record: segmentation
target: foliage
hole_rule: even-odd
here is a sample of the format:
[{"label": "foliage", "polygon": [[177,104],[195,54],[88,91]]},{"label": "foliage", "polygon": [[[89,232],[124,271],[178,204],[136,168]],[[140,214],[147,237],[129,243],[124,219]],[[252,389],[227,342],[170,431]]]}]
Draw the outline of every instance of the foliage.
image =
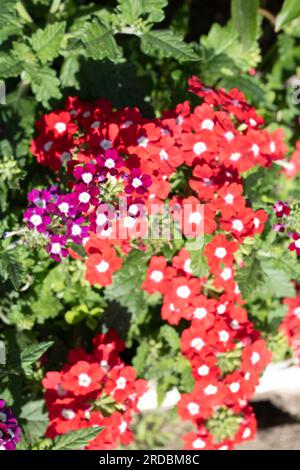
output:
[{"label": "foliage", "polygon": [[[75,345],[86,345],[93,331],[104,331],[108,326],[116,329],[126,341],[128,355],[140,376],[158,382],[159,401],[163,400],[166,391],[175,386],[182,392],[189,392],[194,384],[189,362],[180,355],[179,336],[184,326],[181,322],[177,327],[164,324],[160,317],[161,296],[154,294],[150,295],[140,288],[145,278],[149,255],[132,252],[114,277],[113,284],[105,289],[90,286],[84,278],[81,260],[67,261],[58,265],[48,259],[42,249],[32,250],[37,241],[31,239],[27,231],[20,231],[27,192],[34,188],[56,183],[56,175],[38,165],[28,149],[35,132],[33,123],[45,112],[60,107],[66,96],[77,95],[83,99],[105,98],[112,101],[114,107],[139,106],[146,116],[159,117],[163,110],[187,98],[186,81],[192,75],[197,75],[209,85],[228,88],[238,87],[266,119],[270,129],[280,126],[285,129],[290,154],[299,136],[297,121],[299,109],[300,39],[300,9],[298,0],[249,2],[234,0],[225,8],[217,0],[206,5],[207,15],[203,19],[202,8],[194,5],[198,2],[169,2],[165,0],[108,0],[104,2],[32,0],[26,1],[2,0],[0,15],[0,79],[5,82],[7,104],[0,104],[0,296],[0,339],[6,343],[8,357],[6,366],[0,369],[0,398],[4,397],[19,415],[24,437],[18,448],[49,448],[58,449],[81,448],[94,436],[94,430],[75,431],[51,443],[42,441],[47,422],[41,385],[41,380],[45,371],[42,357],[48,357],[47,369],[61,363],[68,349]],[[243,176],[246,195],[253,208],[263,207],[271,217],[265,234],[235,256],[246,265],[237,272],[237,280],[254,323],[265,332],[274,351],[273,356],[281,358],[290,355],[289,347],[277,335],[278,327],[287,312],[281,299],[296,295],[290,279],[300,280],[300,270],[297,257],[291,254],[287,263],[287,241],[283,238],[271,238],[272,205],[280,198],[292,201],[300,199],[299,177],[285,182],[275,165],[267,170],[259,169]],[[206,276],[207,268],[203,251],[191,251],[193,274],[199,278]],[[219,418],[210,425],[217,428]],[[154,434],[158,427],[150,423]]]}]

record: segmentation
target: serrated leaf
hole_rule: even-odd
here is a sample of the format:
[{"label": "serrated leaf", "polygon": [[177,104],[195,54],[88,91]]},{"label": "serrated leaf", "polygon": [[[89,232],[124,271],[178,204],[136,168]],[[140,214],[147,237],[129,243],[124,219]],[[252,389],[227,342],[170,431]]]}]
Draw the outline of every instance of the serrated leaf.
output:
[{"label": "serrated leaf", "polygon": [[47,67],[39,68],[27,67],[26,70],[29,81],[31,85],[32,90],[35,95],[36,99],[40,102],[46,107],[48,107],[50,99],[55,98],[61,98],[61,93],[59,88],[60,82],[56,75],[56,71],[51,68]]},{"label": "serrated leaf", "polygon": [[38,344],[31,345],[24,349],[21,353],[20,360],[22,369],[26,372],[25,373],[30,372],[32,364],[34,364],[54,343],[53,341],[48,341],[46,342],[42,342]]},{"label": "serrated leaf", "polygon": [[122,16],[122,21],[123,21],[130,25],[134,23],[139,17],[146,15],[150,22],[158,22],[163,20],[165,15],[163,9],[168,4],[167,0],[118,0],[118,6],[117,10]]},{"label": "serrated leaf", "polygon": [[191,259],[191,268],[193,275],[200,278],[208,275],[209,271],[206,258],[204,255],[203,250],[192,250],[190,251],[189,251]]},{"label": "serrated leaf", "polygon": [[161,338],[163,338],[174,352],[178,351],[180,346],[180,339],[179,335],[175,329],[169,325],[163,325],[160,329],[159,333]]},{"label": "serrated leaf", "polygon": [[141,284],[145,276],[147,265],[146,259],[139,250],[131,252],[124,261],[122,267],[114,276],[112,285],[105,288],[105,298],[108,300],[117,302],[128,310],[132,315],[137,316],[143,315],[147,310],[147,293],[141,289]]},{"label": "serrated leaf", "polygon": [[52,450],[79,450],[83,448],[92,440],[102,431],[103,427],[96,427],[84,428],[73,431],[56,437],[54,441],[54,446],[53,444]]},{"label": "serrated leaf", "polygon": [[195,53],[192,46],[188,44],[178,35],[169,30],[154,30],[144,33],[141,37],[141,47],[144,53],[148,55],[154,56],[158,56],[164,58],[174,58],[180,61],[195,61],[200,60],[199,56]]},{"label": "serrated leaf", "polygon": [[262,260],[261,265],[265,278],[264,284],[261,288],[262,295],[267,295],[271,297],[280,298],[287,297],[291,297],[295,296],[295,289],[291,281],[289,274],[283,269],[277,265],[277,260]]},{"label": "serrated leaf", "polygon": [[21,73],[22,69],[22,61],[16,57],[15,57],[11,54],[2,52],[1,54],[0,52],[0,78],[5,79],[5,78],[14,77],[18,76]]},{"label": "serrated leaf", "polygon": [[231,0],[231,13],[234,24],[238,32],[245,50],[248,50],[256,40],[258,28],[258,14],[259,0],[252,0],[248,1],[242,0]]},{"label": "serrated leaf", "polygon": [[23,276],[23,268],[22,266],[11,253],[2,253],[1,258],[1,267],[2,273],[5,279],[9,279],[12,283],[15,289],[17,290],[20,288]]},{"label": "serrated leaf", "polygon": [[78,36],[77,40],[79,39],[82,43],[87,57],[91,57],[95,60],[101,60],[107,58],[113,62],[116,62],[122,55],[121,49],[118,46],[114,38],[113,32],[105,25],[95,18],[93,21],[87,24],[82,32],[82,37]]},{"label": "serrated leaf", "polygon": [[66,26],[66,22],[59,22],[47,25],[45,29],[39,29],[32,35],[31,40],[31,44],[42,64],[46,64],[47,61],[51,61],[58,56],[61,44],[64,34]]},{"label": "serrated leaf", "polygon": [[300,4],[299,0],[285,0],[283,4],[281,9],[276,18],[275,26],[275,30],[278,31],[284,26],[288,24],[291,21],[300,16]]},{"label": "serrated leaf", "polygon": [[21,34],[22,29],[20,23],[17,18],[16,14],[16,10],[17,0],[1,0],[0,13],[0,42],[5,40],[12,35]]},{"label": "serrated leaf", "polygon": [[264,283],[265,279],[265,275],[260,262],[257,258],[255,254],[251,254],[245,261],[245,266],[237,272],[236,279],[243,296],[246,299],[254,293],[256,289]]}]

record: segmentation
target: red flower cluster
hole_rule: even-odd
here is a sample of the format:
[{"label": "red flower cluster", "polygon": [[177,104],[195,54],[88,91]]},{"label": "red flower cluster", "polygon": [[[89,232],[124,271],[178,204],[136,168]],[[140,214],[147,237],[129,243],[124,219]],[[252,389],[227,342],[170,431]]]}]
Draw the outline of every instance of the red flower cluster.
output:
[{"label": "red flower cluster", "polygon": [[[192,239],[203,233],[210,239],[203,250],[210,272],[201,278],[193,276],[190,253],[185,247],[168,263],[158,250],[151,260],[143,288],[150,293],[160,292],[163,297],[162,318],[175,326],[183,319],[191,322],[189,328],[183,331],[181,339],[182,353],[190,360],[196,384],[192,393],[183,395],[178,406],[180,417],[194,421],[198,431],[185,436],[185,448],[200,449],[232,448],[235,443],[252,438],[255,432],[255,418],[248,403],[253,394],[261,373],[272,357],[264,342],[249,320],[235,277],[239,248],[246,238],[262,233],[267,216],[264,210],[252,210],[243,194],[242,174],[256,166],[268,167],[285,156],[286,148],[281,129],[271,133],[263,128],[263,120],[247,102],[244,95],[235,89],[229,92],[206,87],[194,76],[189,82],[190,90],[201,98],[202,102],[193,109],[187,101],[164,113],[161,118],[145,119],[136,108],[114,111],[108,102],[99,99],[92,105],[75,98],[68,98],[66,109],[43,117],[38,124],[39,135],[32,144],[32,151],[40,162],[56,170],[68,159],[67,170],[71,178],[72,197],[67,199],[59,196],[56,205],[76,220],[70,223],[69,231],[75,244],[83,224],[81,217],[89,219],[89,237],[81,237],[87,253],[87,279],[92,283],[106,285],[112,282],[112,274],[121,267],[121,258],[132,249],[132,238],[141,249],[148,249],[143,229],[137,237],[135,229],[145,216],[144,210],[168,201],[174,221],[186,239]],[[108,373],[94,356],[81,352],[75,352],[62,372],[48,374],[45,380],[51,423],[48,433],[53,435],[93,423],[106,423],[105,429],[92,444],[91,449],[115,446],[122,428],[127,430],[131,409],[145,382],[136,382],[133,369],[124,366],[116,356],[105,353],[109,369]],[[49,228],[49,216],[33,207],[26,216],[32,227]],[[115,411],[108,417],[104,417],[102,404],[111,399]],[[120,197],[126,201],[125,214],[120,218],[120,204],[115,202]],[[56,238],[50,249],[57,254],[61,240]],[[96,349],[106,350],[106,339],[102,339]],[[122,229],[127,229],[126,236],[119,236]],[[52,191],[45,196],[51,203]],[[110,204],[117,210],[112,214]]]},{"label": "red flower cluster", "polygon": [[289,344],[293,350],[295,359],[298,365],[300,365],[300,299],[299,288],[296,297],[292,298],[288,298],[284,299],[283,303],[288,306],[287,312],[284,319],[279,328],[286,336]]},{"label": "red flower cluster", "polygon": [[124,348],[124,344],[114,332],[110,331],[106,334],[98,334],[93,341],[94,350],[89,354],[82,349],[74,349],[69,352],[68,361],[60,372],[48,372],[43,380],[43,385],[45,389],[45,397],[48,410],[50,423],[46,435],[53,438],[57,435],[81,428],[96,426],[104,426],[97,437],[91,441],[87,447],[88,450],[112,449],[121,444],[126,445],[130,443],[133,437],[130,427],[132,413],[138,412],[137,406],[138,400],[148,387],[145,380],[137,379],[135,369],[130,366],[126,366],[118,355]]}]

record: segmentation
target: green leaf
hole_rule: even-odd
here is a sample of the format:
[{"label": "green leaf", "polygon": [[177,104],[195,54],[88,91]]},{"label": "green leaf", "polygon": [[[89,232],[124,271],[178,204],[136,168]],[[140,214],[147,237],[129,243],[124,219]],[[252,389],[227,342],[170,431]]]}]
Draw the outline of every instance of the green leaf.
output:
[{"label": "green leaf", "polygon": [[2,52],[1,54],[0,52],[0,78],[5,79],[5,78],[14,77],[18,76],[21,73],[22,69],[22,61],[16,57],[15,57],[11,54]]},{"label": "green leaf", "polygon": [[209,273],[206,256],[205,258],[203,251],[204,250],[190,250],[189,253],[190,253],[191,261],[191,267],[193,275],[200,278],[203,277],[207,276]]},{"label": "green leaf", "polygon": [[103,427],[96,427],[84,428],[73,431],[56,437],[54,441],[54,446],[53,444],[52,450],[79,450],[83,448],[92,440],[102,431]]},{"label": "green leaf", "polygon": [[31,40],[31,44],[39,59],[44,65],[47,61],[51,61],[58,56],[61,44],[64,34],[66,26],[66,22],[60,22],[58,23],[54,23],[47,25],[45,30],[39,29],[32,35]]},{"label": "green leaf", "polygon": [[261,265],[260,260],[256,256],[254,252],[245,260],[245,266],[237,272],[236,279],[243,296],[246,299],[252,295],[258,287],[262,285],[265,279],[264,272]]},{"label": "green leaf", "polygon": [[252,45],[255,41],[257,37],[258,27],[258,14],[259,0],[231,0],[231,13],[234,24],[238,32],[245,50],[248,50]]},{"label": "green leaf", "polygon": [[31,345],[25,348],[21,353],[20,359],[22,368],[26,374],[31,372],[31,366],[55,343],[52,341],[48,341],[46,342],[42,342],[38,344]]},{"label": "green leaf", "polygon": [[121,16],[121,20],[131,25],[141,16],[147,15],[150,22],[159,22],[163,20],[165,15],[163,9],[168,4],[167,0],[118,0],[118,5],[117,10]]},{"label": "green leaf", "polygon": [[50,99],[55,98],[61,98],[61,93],[59,88],[60,82],[56,75],[55,70],[46,66],[42,68],[34,67],[26,67],[27,76],[31,85],[32,90],[35,95],[36,99],[40,102],[46,107],[48,107]]},{"label": "green leaf", "polygon": [[291,278],[285,269],[281,268],[276,259],[269,260],[262,260],[261,265],[265,278],[264,284],[261,288],[260,294],[267,295],[271,297],[280,298],[287,297],[291,297],[295,296],[295,289],[291,281]]},{"label": "green leaf", "polygon": [[80,69],[80,66],[79,61],[77,56],[69,55],[70,56],[66,57],[64,61],[61,69],[59,78],[60,78],[61,85],[64,87],[75,87],[73,88],[79,89],[80,87],[79,82],[76,76]]},{"label": "green leaf", "polygon": [[91,23],[87,23],[83,31],[82,30],[83,38],[78,37],[82,42],[87,57],[91,57],[95,60],[101,60],[107,58],[113,62],[118,61],[122,55],[121,50],[118,46],[114,38],[113,32],[105,25],[95,18]]},{"label": "green leaf", "polygon": [[23,274],[23,268],[22,266],[11,253],[2,253],[0,263],[1,261],[1,268],[2,274],[4,277],[4,279],[9,279],[12,283],[15,289],[18,290],[20,287],[22,282]]},{"label": "green leaf", "polygon": [[105,298],[108,300],[117,302],[135,316],[139,316],[145,314],[147,311],[147,293],[140,288],[146,272],[147,266],[147,260],[138,249],[130,253],[124,261],[121,269],[114,275],[113,284],[105,288]]},{"label": "green leaf", "polygon": [[20,416],[21,419],[26,421],[26,423],[22,425],[22,430],[26,437],[26,441],[29,441],[31,444],[43,436],[46,430],[48,423],[48,416],[44,409],[44,400],[37,400],[35,401],[30,401],[23,406]]},{"label": "green leaf", "polygon": [[275,29],[277,31],[279,31],[284,26],[294,19],[300,16],[300,4],[299,0],[285,0],[281,9],[276,18]]},{"label": "green leaf", "polygon": [[0,13],[0,42],[5,41],[9,36],[21,33],[22,29],[20,23],[17,18],[16,13],[16,8],[17,0],[1,0]]},{"label": "green leaf", "polygon": [[178,351],[180,346],[180,339],[179,335],[176,330],[172,327],[166,324],[161,327],[159,333],[161,338],[163,338],[174,352]]},{"label": "green leaf", "polygon": [[143,34],[141,37],[141,47],[144,53],[148,55],[156,57],[158,56],[164,58],[172,58],[176,59],[180,61],[196,61],[200,59],[198,55],[194,51],[192,46],[188,44],[178,35],[169,30],[154,30]]}]

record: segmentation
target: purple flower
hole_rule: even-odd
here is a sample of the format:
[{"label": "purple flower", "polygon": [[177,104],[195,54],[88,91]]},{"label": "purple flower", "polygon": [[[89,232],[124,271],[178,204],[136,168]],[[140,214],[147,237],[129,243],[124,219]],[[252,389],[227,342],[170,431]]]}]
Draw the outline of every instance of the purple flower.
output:
[{"label": "purple flower", "polygon": [[83,239],[88,237],[89,233],[89,227],[83,225],[85,221],[86,220],[82,217],[73,221],[69,221],[67,224],[67,236],[72,239],[73,242],[77,244],[81,244]]},{"label": "purple flower", "polygon": [[144,194],[152,184],[152,181],[150,176],[146,174],[142,174],[141,170],[138,168],[133,168],[128,178],[127,179],[127,184],[125,187],[125,192],[128,194],[133,194],[131,193],[135,192],[138,194]]},{"label": "purple flower", "polygon": [[91,205],[97,206],[99,202],[98,198],[97,197],[99,194],[99,189],[95,186],[88,187],[88,186],[83,183],[78,183],[80,184],[75,185],[74,190],[75,199],[77,206],[77,210],[80,211],[84,212],[88,212],[89,209]]},{"label": "purple flower", "polygon": [[123,158],[119,156],[116,150],[112,149],[109,149],[105,151],[103,155],[98,156],[97,161],[97,163],[101,166],[102,170],[101,173],[106,174],[108,173],[114,176],[118,175],[118,168],[120,168],[124,163],[124,162]]},{"label": "purple flower", "polygon": [[35,229],[40,233],[44,233],[47,231],[47,227],[51,222],[51,218],[42,208],[38,207],[32,207],[34,208],[29,208],[25,211],[24,215],[24,219],[27,225],[30,229]]},{"label": "purple flower", "polygon": [[82,166],[79,165],[74,168],[73,175],[76,179],[76,180],[80,180],[87,185],[88,185],[93,182],[95,176],[97,172],[97,170],[96,166],[91,163],[87,163],[86,165]]},{"label": "purple flower", "polygon": [[275,214],[277,218],[282,218],[283,216],[287,216],[290,214],[291,210],[288,204],[282,201],[277,201],[274,205],[273,207]]},{"label": "purple flower", "polygon": [[58,262],[60,262],[62,258],[68,256],[68,250],[66,247],[67,238],[65,236],[59,235],[53,235],[49,243],[46,248],[47,252],[49,253],[51,258]]},{"label": "purple flower", "polygon": [[14,450],[21,437],[21,429],[18,425],[17,420],[13,413],[11,409],[6,406],[6,401],[0,398],[0,450]]}]

